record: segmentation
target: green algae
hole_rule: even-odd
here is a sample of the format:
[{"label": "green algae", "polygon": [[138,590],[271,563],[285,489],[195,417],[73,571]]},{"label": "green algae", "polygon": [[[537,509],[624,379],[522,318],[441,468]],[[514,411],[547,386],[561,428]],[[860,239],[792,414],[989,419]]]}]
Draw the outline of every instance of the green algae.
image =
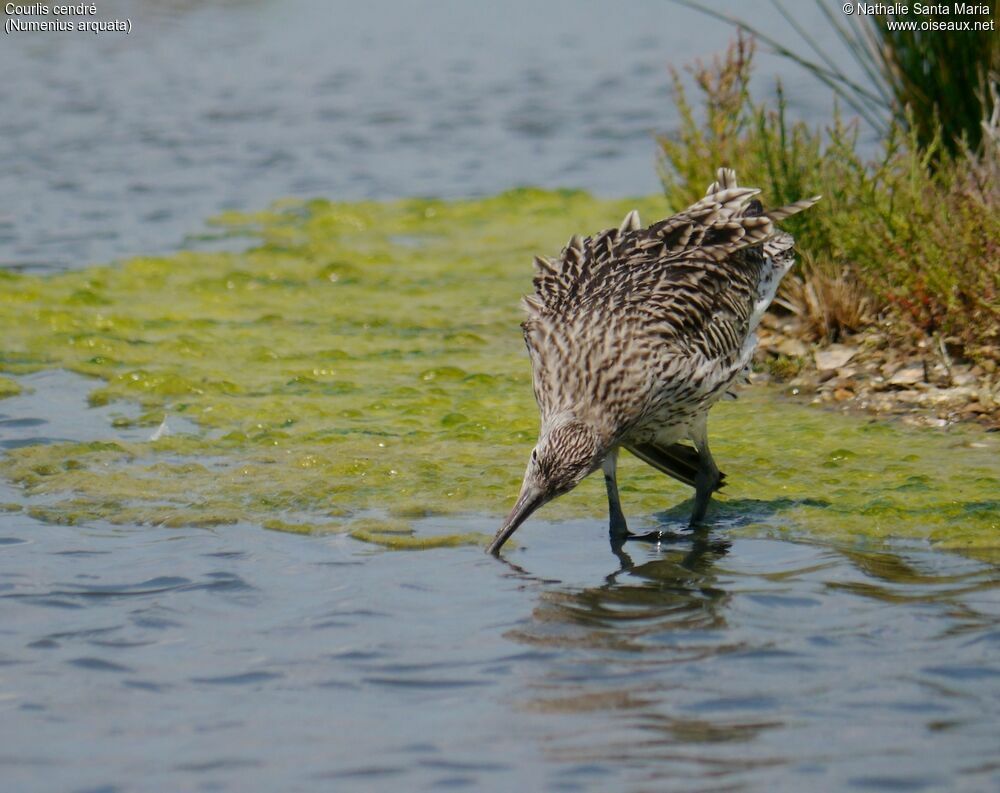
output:
[{"label": "green algae", "polygon": [[[665,212],[660,200],[606,201],[577,192],[520,190],[477,201],[410,200],[390,203],[287,202],[270,212],[225,216],[215,222],[258,237],[261,244],[245,253],[184,253],[47,276],[9,275],[0,307],[0,371],[13,376],[58,366],[96,379],[89,404],[137,403],[141,416],[116,419],[117,426],[155,426],[178,415],[202,427],[201,435],[166,435],[145,443],[116,440],[110,426],[107,442],[30,445],[11,450],[0,462],[0,472],[39,500],[27,511],[47,521],[72,524],[95,520],[173,526],[253,523],[270,529],[303,533],[345,532],[360,540],[396,548],[484,541],[478,533],[444,536],[412,532],[444,515],[502,515],[514,497],[538,425],[520,330],[519,296],[530,289],[532,254],[556,252],[572,231],[607,227],[636,205],[647,220]],[[742,531],[808,533],[840,539],[925,538],[945,547],[998,547],[1000,474],[996,439],[973,430],[921,431],[822,412],[753,388],[738,402],[718,406],[711,424],[714,449],[729,482],[713,513]],[[636,524],[683,519],[684,509],[661,511],[689,497],[689,491],[624,454],[620,478],[626,510]],[[604,516],[603,484],[594,476],[573,493],[545,507],[543,517]],[[356,522],[374,510],[408,529],[395,531]]]},{"label": "green algae", "polygon": [[294,522],[275,518],[263,520],[262,525],[264,529],[286,533],[309,535],[314,535],[334,533],[338,531],[344,531],[343,527],[337,524],[330,524],[320,525],[315,523],[303,522]]},{"label": "green algae", "polygon": [[396,519],[361,518],[352,522],[349,532],[352,538],[365,542],[394,550],[424,550],[445,547],[455,547],[467,545],[485,545],[492,537],[480,532],[417,535],[414,527],[407,521]]},{"label": "green algae", "polygon": [[2,399],[13,396],[19,395],[23,390],[20,384],[13,380],[7,377],[0,377],[0,399]]}]

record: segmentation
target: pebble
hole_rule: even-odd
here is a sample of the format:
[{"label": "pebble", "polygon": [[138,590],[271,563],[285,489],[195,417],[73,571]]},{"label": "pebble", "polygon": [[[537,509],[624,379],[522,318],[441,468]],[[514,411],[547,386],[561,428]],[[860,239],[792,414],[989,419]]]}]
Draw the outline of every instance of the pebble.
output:
[{"label": "pebble", "polygon": [[835,371],[845,366],[857,353],[858,348],[839,344],[833,344],[823,350],[819,350],[815,352],[814,357],[816,368],[822,373],[829,371]]},{"label": "pebble", "polygon": [[924,366],[920,366],[908,365],[894,373],[888,381],[890,385],[903,386],[916,385],[924,380]]},{"label": "pebble", "polygon": [[808,353],[808,348],[805,343],[797,339],[786,337],[773,347],[778,353],[790,357],[805,357]]},{"label": "pebble", "polygon": [[[811,346],[796,337],[797,329],[785,327],[776,320],[762,324],[772,329],[761,332],[760,356],[799,358],[805,365],[786,384],[790,393],[810,397],[813,404],[837,405],[841,410],[862,410],[886,416],[895,416],[908,423],[923,426],[947,426],[959,420],[979,423],[1000,430],[1000,380],[991,374],[998,368],[988,356],[975,364],[959,359],[956,354],[946,363],[938,359],[936,348],[924,344],[925,353],[916,359],[912,353],[889,345],[887,338],[874,331],[851,337],[853,343],[834,344],[808,354]],[[807,366],[810,356],[816,368]]]}]

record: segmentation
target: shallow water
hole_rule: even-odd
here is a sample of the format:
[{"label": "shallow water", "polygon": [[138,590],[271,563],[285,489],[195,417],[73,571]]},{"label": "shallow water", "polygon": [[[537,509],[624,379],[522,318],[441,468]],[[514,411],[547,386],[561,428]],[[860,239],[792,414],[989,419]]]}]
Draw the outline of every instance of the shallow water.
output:
[{"label": "shallow water", "polygon": [[242,526],[215,531],[46,526],[19,515],[0,516],[0,769],[8,791],[407,789],[546,790],[988,790],[1000,784],[997,752],[1000,610],[995,567],[947,553],[899,547],[876,551],[764,539],[726,539],[717,529],[708,542],[626,546],[626,554],[611,553],[600,520],[525,526],[523,547],[499,562],[470,547],[408,554],[374,550],[345,537],[300,537]]},{"label": "shallow water", "polygon": [[[600,496],[580,500],[592,517],[558,522],[531,519],[498,561],[474,545],[413,552],[389,551],[342,534],[299,536],[243,522],[217,528],[116,525],[91,517],[72,527],[42,523],[23,511],[0,513],[0,773],[7,789],[20,791],[303,790],[545,789],[550,790],[988,790],[1000,784],[995,726],[1000,710],[1000,575],[994,563],[931,548],[927,541],[884,541],[855,530],[856,513],[841,508],[847,540],[810,541],[809,504],[839,500],[828,490],[776,520],[787,504],[766,489],[716,510],[711,533],[694,537],[681,530],[685,508],[647,513],[635,506],[629,517],[666,533],[664,543],[609,546]],[[122,442],[143,443],[150,428],[113,422],[139,411],[121,403],[92,409],[84,400],[94,382],[62,371],[44,371],[18,378],[27,394],[0,401],[0,427],[11,452],[121,434]],[[499,515],[412,520],[414,537],[483,537],[496,527]],[[1,485],[0,502],[10,509],[48,502],[58,514],[58,501]],[[661,508],[684,496],[659,477]],[[740,408],[767,406],[775,397],[750,391]],[[820,411],[785,405],[818,420],[842,421]],[[198,427],[177,425],[176,432],[198,436]],[[974,551],[988,561],[992,552],[980,543]],[[909,439],[943,437],[903,432]],[[910,490],[919,500],[927,484]]]},{"label": "shallow water", "polygon": [[[608,196],[657,193],[654,135],[674,128],[678,120],[669,96],[668,66],[681,67],[723,49],[734,34],[727,25],[663,0],[637,0],[624,8],[599,0],[513,0],[497,3],[312,0],[214,0],[101,0],[99,19],[132,18],[133,33],[125,35],[22,34],[5,36],[0,52],[2,115],[0,127],[0,266],[48,271],[187,247],[231,245],[232,241],[204,238],[203,220],[227,209],[259,210],[282,196],[391,199],[411,195],[480,196],[523,184],[585,188]],[[814,120],[830,113],[829,92],[803,71],[778,58],[760,54],[756,85],[764,97],[778,75],[784,80],[793,114]],[[747,14],[781,41],[798,46],[798,37],[773,6],[728,0],[713,5]],[[799,21],[814,32],[829,29],[818,8],[809,3],[795,10]],[[827,41],[827,49],[853,77],[864,79],[836,42]]]}]

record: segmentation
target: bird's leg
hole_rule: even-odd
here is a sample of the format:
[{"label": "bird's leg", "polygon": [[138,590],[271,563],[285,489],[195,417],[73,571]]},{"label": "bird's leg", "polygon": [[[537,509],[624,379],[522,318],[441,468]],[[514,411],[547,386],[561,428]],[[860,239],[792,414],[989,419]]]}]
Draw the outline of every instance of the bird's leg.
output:
[{"label": "bird's leg", "polygon": [[707,419],[703,419],[696,427],[691,437],[697,451],[699,464],[695,479],[695,504],[689,524],[693,527],[702,525],[712,493],[719,488],[721,480],[721,474],[709,450],[707,428]]},{"label": "bird's leg", "polygon": [[617,448],[608,454],[601,465],[604,475],[608,498],[610,523],[610,533],[613,538],[626,538],[629,533],[624,515],[621,507],[621,503],[616,480]]}]

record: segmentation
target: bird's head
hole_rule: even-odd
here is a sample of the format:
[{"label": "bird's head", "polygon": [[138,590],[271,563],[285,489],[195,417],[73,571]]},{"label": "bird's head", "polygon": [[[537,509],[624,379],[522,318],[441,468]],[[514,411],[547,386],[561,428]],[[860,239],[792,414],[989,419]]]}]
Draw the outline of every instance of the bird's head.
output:
[{"label": "bird's head", "polygon": [[571,490],[601,464],[602,450],[598,434],[589,424],[574,418],[565,418],[548,426],[543,425],[538,441],[531,454],[517,501],[488,548],[489,552],[495,554],[523,522],[542,505]]}]

